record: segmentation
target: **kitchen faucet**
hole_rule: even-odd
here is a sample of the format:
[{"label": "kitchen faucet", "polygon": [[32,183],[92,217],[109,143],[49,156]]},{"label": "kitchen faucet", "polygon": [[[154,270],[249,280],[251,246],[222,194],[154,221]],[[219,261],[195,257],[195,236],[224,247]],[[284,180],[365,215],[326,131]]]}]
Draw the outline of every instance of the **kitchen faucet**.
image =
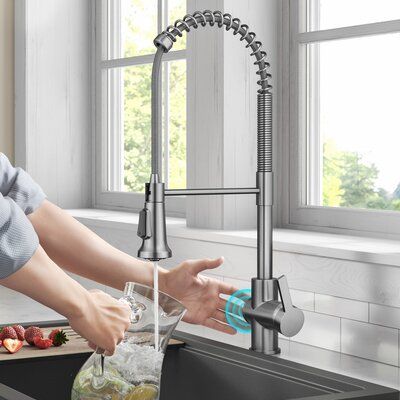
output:
[{"label": "kitchen faucet", "polygon": [[[255,194],[257,209],[257,278],[253,278],[251,283],[252,295],[243,308],[243,316],[251,326],[251,350],[269,354],[279,353],[278,340],[278,332],[290,337],[298,333],[304,324],[304,313],[292,305],[290,294],[286,277],[273,278],[272,230],[273,226],[272,213],[273,197],[272,146],[272,95],[269,80],[271,76],[267,70],[270,64],[266,61],[267,53],[261,50],[262,44],[256,40],[256,34],[250,31],[248,25],[242,24],[238,18],[234,18],[228,13],[207,10],[186,15],[183,19],[178,20],[155,38],[154,43],[157,48],[153,64],[151,89],[152,93],[151,148],[152,161],[150,182],[145,184],[145,205],[139,216],[138,235],[143,241],[138,253],[139,258],[155,261],[172,257],[172,252],[167,243],[165,209],[165,197],[174,196],[207,195],[228,195]],[[246,41],[246,47],[251,49],[251,55],[256,59],[254,63],[258,67],[257,120],[257,162],[256,187],[248,188],[165,189],[161,172],[162,156],[161,97],[161,66],[163,54],[172,48],[178,37],[182,37],[183,33],[207,24],[232,31],[234,35],[239,35],[241,41]],[[282,300],[278,302],[278,292]]]}]

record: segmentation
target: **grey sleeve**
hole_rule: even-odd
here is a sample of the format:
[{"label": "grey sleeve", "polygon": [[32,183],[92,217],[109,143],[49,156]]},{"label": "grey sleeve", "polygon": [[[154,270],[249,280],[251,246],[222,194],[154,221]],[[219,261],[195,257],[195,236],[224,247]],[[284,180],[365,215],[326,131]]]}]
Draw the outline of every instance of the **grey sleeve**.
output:
[{"label": "grey sleeve", "polygon": [[23,211],[27,215],[35,211],[41,204],[46,197],[39,185],[33,181],[33,180],[22,168],[14,168],[10,163],[8,159],[4,154],[0,153],[0,193],[4,196],[11,198]]},{"label": "grey sleeve", "polygon": [[0,153],[0,279],[4,279],[15,272],[28,262],[36,250],[39,244],[38,237],[31,223],[26,215],[30,214],[38,208],[46,197],[41,189],[26,172],[19,168],[14,168],[5,155]]},{"label": "grey sleeve", "polygon": [[0,195],[0,279],[3,279],[14,273],[28,262],[38,247],[39,242],[38,237],[31,223],[20,207],[11,198]]}]

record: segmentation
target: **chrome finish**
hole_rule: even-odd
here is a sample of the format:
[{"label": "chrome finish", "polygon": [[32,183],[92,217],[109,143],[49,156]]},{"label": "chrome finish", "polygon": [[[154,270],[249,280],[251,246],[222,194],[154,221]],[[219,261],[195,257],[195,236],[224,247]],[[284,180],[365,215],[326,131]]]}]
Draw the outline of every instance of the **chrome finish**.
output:
[{"label": "chrome finish", "polygon": [[[156,37],[154,43],[157,47],[162,46],[167,53],[172,47],[171,42],[176,42],[178,37],[182,37],[184,31],[189,32],[191,28],[197,29],[200,24],[203,28],[208,24],[212,27],[216,25],[219,28],[225,27],[226,31],[232,30],[234,35],[240,35],[240,41],[247,42],[246,47],[252,50],[251,56],[254,56],[257,60],[253,63],[259,67],[257,73],[260,77],[257,82],[260,87],[258,93],[263,94],[268,93],[272,88],[268,81],[272,76],[267,72],[270,65],[266,60],[267,56],[266,52],[262,50],[262,43],[256,40],[256,34],[250,31],[249,26],[243,23],[237,18],[233,18],[231,14],[218,11],[205,10],[204,12],[197,11],[192,14],[185,15],[183,19],[177,20],[174,24],[167,27],[166,30]],[[167,37],[171,40],[166,40]]]},{"label": "chrome finish", "polygon": [[[172,253],[167,243],[165,221],[165,196],[218,195],[256,194],[257,216],[257,278],[252,279],[252,299],[246,305],[243,311],[246,319],[252,326],[252,350],[269,354],[279,353],[278,342],[278,332],[291,337],[300,330],[304,321],[303,313],[292,305],[286,277],[273,278],[273,268],[272,235],[273,221],[272,124],[272,96],[269,81],[271,76],[267,71],[269,65],[266,61],[267,54],[261,50],[262,44],[255,40],[256,36],[254,32],[250,32],[249,27],[229,14],[207,10],[189,15],[177,21],[156,37],[154,43],[157,49],[153,64],[152,77],[152,173],[150,183],[146,185],[146,199],[145,206],[140,215],[138,235],[144,240],[138,254],[140,258],[157,260],[171,257]],[[166,190],[161,182],[161,169],[162,149],[160,96],[161,78],[161,67],[163,54],[168,52],[176,41],[183,33],[207,25],[232,30],[234,35],[239,35],[240,40],[247,42],[246,47],[252,50],[251,56],[255,56],[259,74],[257,98],[257,165],[256,188],[213,188]],[[281,297],[281,302],[278,301],[278,291]]]},{"label": "chrome finish", "polygon": [[257,188],[204,188],[202,189],[166,189],[164,192],[165,196],[180,196],[201,195],[228,195],[251,194],[257,194],[261,191]]},{"label": "chrome finish", "polygon": [[254,318],[250,317],[250,310],[256,309],[266,302],[273,301],[278,298],[278,293],[275,279],[268,279],[270,280],[253,278],[251,282],[252,293],[252,297],[250,301],[243,310],[243,314],[246,319],[251,325],[252,329],[251,333],[252,337],[251,344],[251,350],[258,352],[262,352],[266,354],[276,354],[281,352],[278,346],[278,333],[276,330],[266,329]]},{"label": "chrome finish", "polygon": [[[297,334],[303,326],[304,320],[304,316],[303,312],[292,305],[288,284],[285,276],[281,276],[280,278],[268,280],[252,280],[253,293],[261,293],[262,300],[254,296],[246,305],[243,310],[243,314],[246,320],[253,325],[259,324],[272,332],[279,332],[287,337],[291,337]],[[280,302],[275,300],[278,290],[282,301]],[[253,345],[258,345],[257,340],[258,338],[256,334]],[[275,346],[273,337],[271,345]],[[277,347],[274,350],[279,351]],[[263,336],[260,337],[264,340]],[[264,343],[259,344],[264,345]]]},{"label": "chrome finish", "polygon": [[272,172],[272,94],[268,92],[266,93],[259,93],[257,96],[257,168],[259,172]]},{"label": "chrome finish", "polygon": [[257,279],[272,279],[273,273],[273,250],[272,246],[273,242],[273,212],[272,208],[273,204],[273,172],[257,172],[257,186],[260,190],[257,196]]},{"label": "chrome finish", "polygon": [[146,184],[145,195],[145,204],[144,209],[139,213],[138,235],[142,240],[142,245],[138,252],[138,257],[153,261],[169,258],[172,256],[172,252],[167,243],[165,209],[164,184],[159,182],[159,177],[156,175],[152,175],[151,182]]},{"label": "chrome finish", "polygon": [[273,251],[272,247],[273,235],[272,222],[273,224],[272,206],[268,206],[258,205],[257,208],[257,279],[271,279],[273,274]]}]

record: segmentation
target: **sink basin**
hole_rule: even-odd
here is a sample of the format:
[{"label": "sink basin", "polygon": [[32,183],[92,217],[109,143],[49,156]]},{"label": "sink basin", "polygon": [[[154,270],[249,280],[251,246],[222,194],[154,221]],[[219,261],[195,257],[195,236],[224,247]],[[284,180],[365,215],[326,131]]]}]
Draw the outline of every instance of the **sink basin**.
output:
[{"label": "sink basin", "polygon": [[[168,349],[163,368],[162,385],[160,400],[244,400],[287,400],[291,399],[306,400],[342,400],[349,399],[390,400],[399,399],[399,393],[395,390],[295,363],[275,357],[262,355],[249,351],[187,334],[177,333],[174,337],[185,342],[185,346]],[[11,360],[0,363],[0,400],[70,400],[70,391],[74,377],[83,363],[89,356],[90,352],[83,354],[64,355],[18,360]]]},{"label": "sink basin", "polygon": [[230,400],[248,399],[255,400],[283,400],[294,399],[309,400],[382,399],[399,399],[399,391],[310,367],[272,356],[266,356],[250,351],[185,334],[178,334],[176,338],[186,343],[185,347],[170,353],[165,360],[162,381],[161,400],[182,400],[187,399],[194,400],[207,399]]}]

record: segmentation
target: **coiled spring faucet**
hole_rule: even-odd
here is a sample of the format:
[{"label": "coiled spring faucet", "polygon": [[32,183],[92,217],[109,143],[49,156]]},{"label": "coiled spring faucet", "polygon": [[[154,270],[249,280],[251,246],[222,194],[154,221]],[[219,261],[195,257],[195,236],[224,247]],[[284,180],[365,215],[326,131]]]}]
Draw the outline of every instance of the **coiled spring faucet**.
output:
[{"label": "coiled spring faucet", "polygon": [[[278,340],[278,332],[290,337],[299,332],[304,322],[304,314],[292,304],[286,277],[273,278],[272,247],[272,216],[273,194],[272,149],[272,95],[269,81],[271,76],[268,72],[267,54],[263,51],[261,42],[257,41],[255,33],[250,31],[248,25],[242,24],[238,18],[234,18],[228,13],[207,10],[186,15],[183,19],[178,20],[155,38],[154,43],[157,48],[152,68],[152,142],[152,158],[150,182],[145,186],[145,205],[139,217],[138,235],[143,241],[138,253],[139,258],[155,261],[172,257],[172,253],[167,243],[165,211],[165,196],[256,194],[257,206],[257,278],[252,279],[252,296],[243,309],[243,316],[251,325],[252,343],[251,350],[268,354],[279,353]],[[255,57],[254,64],[258,66],[257,120],[257,163],[256,188],[186,189],[166,190],[161,178],[162,145],[160,94],[162,56],[172,48],[177,39],[190,30],[207,25],[214,26],[231,31],[246,43],[246,48],[251,48],[251,56]],[[278,302],[278,291],[282,300]]]}]

